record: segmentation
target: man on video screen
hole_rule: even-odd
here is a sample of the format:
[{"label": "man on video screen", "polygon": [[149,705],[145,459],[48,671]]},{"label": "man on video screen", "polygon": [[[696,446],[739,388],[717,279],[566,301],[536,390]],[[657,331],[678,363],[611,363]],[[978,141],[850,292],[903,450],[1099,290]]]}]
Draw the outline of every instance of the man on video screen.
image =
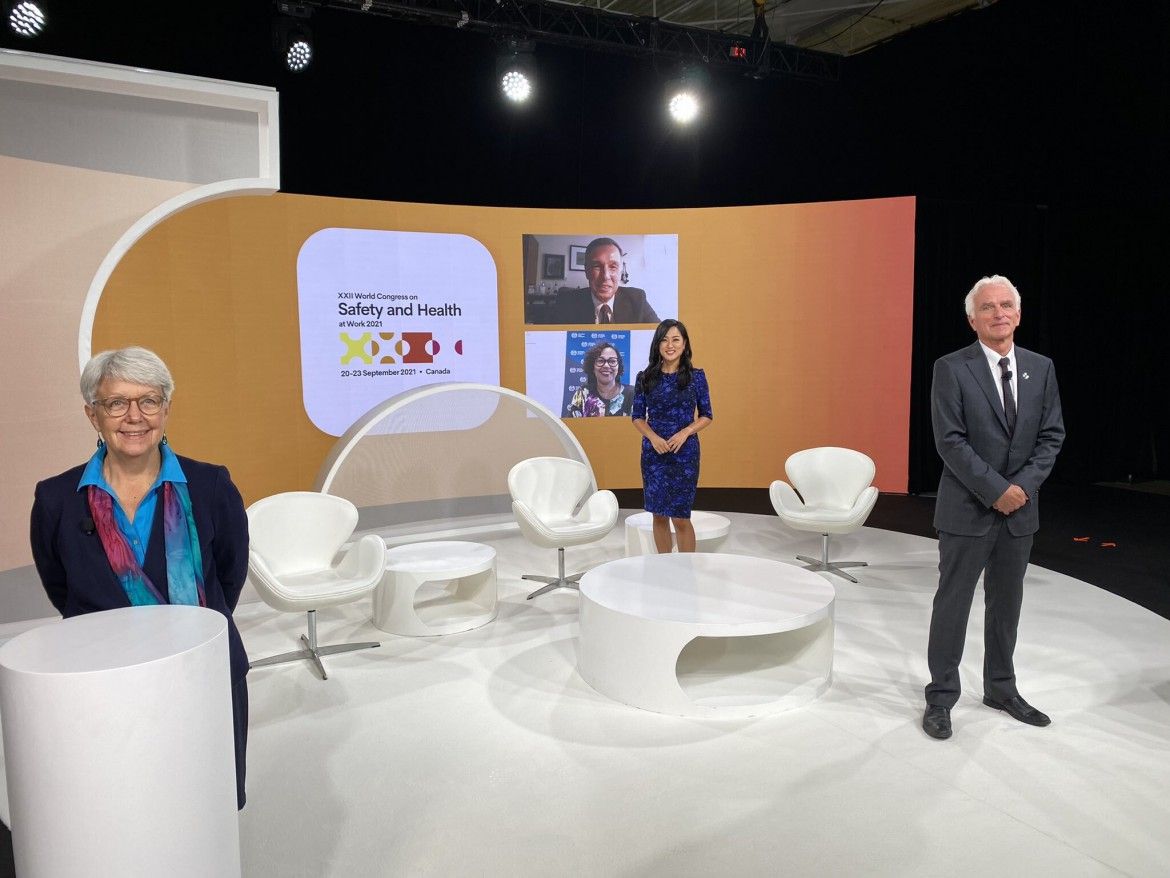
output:
[{"label": "man on video screen", "polygon": [[624,263],[624,252],[616,241],[605,236],[594,240],[587,245],[584,260],[588,288],[561,289],[552,310],[552,322],[563,324],[596,324],[659,323],[659,318],[648,302],[644,290],[620,285],[627,279]]}]

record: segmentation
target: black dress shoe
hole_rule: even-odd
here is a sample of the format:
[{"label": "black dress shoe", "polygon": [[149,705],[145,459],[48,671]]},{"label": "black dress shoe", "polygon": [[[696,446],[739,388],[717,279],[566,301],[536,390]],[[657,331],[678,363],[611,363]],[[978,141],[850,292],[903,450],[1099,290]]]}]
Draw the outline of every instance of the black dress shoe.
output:
[{"label": "black dress shoe", "polygon": [[936,705],[927,705],[922,722],[922,726],[927,735],[936,739],[948,739],[952,733],[952,729],[950,717],[950,709]]},{"label": "black dress shoe", "polygon": [[1002,701],[996,701],[986,696],[982,699],[984,704],[995,709],[1003,711],[1016,720],[1030,725],[1043,727],[1049,725],[1051,721],[1048,716],[1031,706],[1021,697],[1017,695]]}]

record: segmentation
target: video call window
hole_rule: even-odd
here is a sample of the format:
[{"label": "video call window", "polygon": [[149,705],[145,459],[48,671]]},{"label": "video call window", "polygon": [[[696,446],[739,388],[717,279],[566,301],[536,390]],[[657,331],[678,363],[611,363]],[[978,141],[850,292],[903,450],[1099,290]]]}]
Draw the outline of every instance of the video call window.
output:
[{"label": "video call window", "polygon": [[526,333],[526,394],[566,419],[600,417],[629,417],[633,402],[633,383],[638,372],[645,367],[654,330],[607,330],[597,327],[587,330],[559,331],[530,331]]},{"label": "video call window", "polygon": [[525,234],[523,238],[525,325],[656,325],[662,318],[678,316],[678,235],[625,235],[613,234],[545,235]]}]

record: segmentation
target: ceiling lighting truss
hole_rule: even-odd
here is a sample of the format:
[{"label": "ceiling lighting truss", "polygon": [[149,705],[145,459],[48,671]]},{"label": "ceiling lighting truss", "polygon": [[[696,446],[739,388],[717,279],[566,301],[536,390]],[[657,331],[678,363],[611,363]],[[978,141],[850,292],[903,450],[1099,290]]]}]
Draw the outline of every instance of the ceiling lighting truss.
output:
[{"label": "ceiling lighting truss", "polygon": [[833,81],[840,77],[840,59],[835,55],[698,28],[669,23],[657,18],[620,14],[597,8],[535,0],[307,0],[305,6],[346,10],[434,25],[453,27],[497,36],[518,34],[535,41],[634,56],[660,56],[750,74]]}]

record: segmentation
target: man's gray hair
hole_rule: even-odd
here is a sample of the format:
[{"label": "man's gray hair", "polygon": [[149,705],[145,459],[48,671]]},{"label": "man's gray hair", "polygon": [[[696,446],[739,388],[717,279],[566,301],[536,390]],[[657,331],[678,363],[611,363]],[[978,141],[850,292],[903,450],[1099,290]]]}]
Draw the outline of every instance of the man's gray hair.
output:
[{"label": "man's gray hair", "polygon": [[1020,309],[1022,298],[1013,283],[1005,277],[1000,275],[982,277],[971,289],[966,296],[964,301],[966,314],[970,318],[974,316],[974,299],[983,288],[994,285],[1001,285],[1007,288],[1012,294],[1017,311]]},{"label": "man's gray hair", "polygon": [[115,350],[106,350],[92,357],[82,371],[80,382],[81,393],[85,402],[90,405],[95,404],[99,386],[108,378],[158,388],[165,400],[171,400],[174,389],[174,381],[165,363],[154,352],[141,347],[133,346]]},{"label": "man's gray hair", "polygon": [[591,241],[586,245],[585,256],[588,256],[601,247],[610,246],[616,248],[622,257],[626,256],[625,251],[617,241],[610,237],[599,237]]}]

